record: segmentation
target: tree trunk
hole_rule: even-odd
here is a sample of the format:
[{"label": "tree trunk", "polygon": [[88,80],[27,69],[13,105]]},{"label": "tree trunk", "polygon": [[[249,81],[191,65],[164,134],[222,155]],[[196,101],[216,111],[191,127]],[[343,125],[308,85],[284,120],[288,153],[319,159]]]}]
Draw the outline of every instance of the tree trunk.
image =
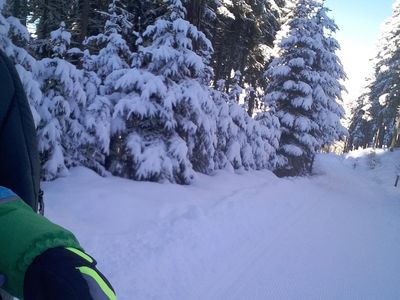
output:
[{"label": "tree trunk", "polygon": [[27,14],[27,0],[14,0],[12,6],[12,15],[20,20],[21,24],[22,24],[25,26],[26,26]]},{"label": "tree trunk", "polygon": [[45,0],[43,5],[43,9],[42,13],[43,15],[39,21],[37,33],[38,37],[38,39],[44,40],[44,39],[48,38],[48,37],[50,33],[48,26],[49,10],[48,8],[49,6],[48,0]]},{"label": "tree trunk", "polygon": [[192,23],[194,25],[199,29],[201,30],[201,23],[204,13],[204,8],[206,4],[206,0],[192,0],[187,3],[186,7],[187,11],[187,17],[188,21]]},{"label": "tree trunk", "polygon": [[253,114],[256,102],[255,92],[253,89],[250,93],[250,96],[248,102],[248,114],[251,118],[253,115]]},{"label": "tree trunk", "polygon": [[382,148],[384,139],[384,132],[385,134],[384,126],[383,122],[379,122],[379,124],[380,124],[375,136],[374,141],[374,148]]},{"label": "tree trunk", "polygon": [[397,119],[397,122],[394,133],[393,132],[393,137],[391,142],[390,149],[392,149],[400,146],[400,115]]},{"label": "tree trunk", "polygon": [[80,18],[81,27],[80,30],[79,38],[79,42],[83,41],[88,34],[89,14],[90,5],[89,0],[83,0],[82,3]]}]

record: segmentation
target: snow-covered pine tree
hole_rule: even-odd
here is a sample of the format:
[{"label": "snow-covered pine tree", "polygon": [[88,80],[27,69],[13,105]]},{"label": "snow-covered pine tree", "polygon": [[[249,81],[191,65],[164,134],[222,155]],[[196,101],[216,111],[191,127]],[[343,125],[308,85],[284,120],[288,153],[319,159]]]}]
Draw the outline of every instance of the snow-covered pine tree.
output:
[{"label": "snow-covered pine tree", "polygon": [[258,164],[258,168],[261,169],[266,168],[273,171],[285,165],[286,161],[282,155],[278,155],[280,137],[281,133],[279,120],[275,112],[274,107],[266,107],[264,104],[261,111],[256,114],[254,119],[259,123],[260,130],[262,142],[261,147],[255,152],[259,155],[255,157]]},{"label": "snow-covered pine tree", "polygon": [[185,184],[190,183],[194,176],[188,154],[188,149],[185,142],[178,134],[176,128],[176,123],[173,112],[174,94],[169,92],[163,81],[163,78],[139,67],[135,67],[131,69],[124,69],[113,72],[107,79],[113,81],[120,97],[115,106],[114,117],[121,121],[120,128],[114,133],[123,137],[120,144],[121,155],[111,156],[111,171],[116,175],[131,178],[136,180],[167,181]]},{"label": "snow-covered pine tree", "polygon": [[[337,138],[344,132],[339,120],[343,113],[343,109],[340,103],[340,94],[343,88],[338,81],[345,76],[338,58],[334,53],[338,46],[337,42],[328,34],[336,28],[332,20],[327,17],[324,11],[323,3],[313,0],[300,0],[295,7],[292,18],[287,23],[288,32],[279,43],[279,56],[275,58],[266,72],[268,84],[264,101],[275,109],[281,125],[282,134],[281,135],[279,153],[286,158],[287,164],[275,172],[280,176],[288,176],[305,175],[310,173],[315,154],[323,146]],[[328,135],[324,131],[329,127]],[[329,119],[323,119],[324,115]]]},{"label": "snow-covered pine tree", "polygon": [[367,79],[367,84],[362,93],[355,102],[354,107],[351,108],[351,117],[349,129],[349,134],[348,138],[346,142],[345,150],[346,152],[360,148],[364,148],[368,147],[373,139],[373,135],[371,125],[371,118],[368,112],[370,105],[370,99],[369,95],[370,91],[370,84],[372,79]]},{"label": "snow-covered pine tree", "polygon": [[105,167],[105,160],[108,154],[109,155],[111,131],[111,115],[112,107],[108,97],[101,94],[102,82],[95,71],[95,60],[88,50],[84,50],[82,58],[83,76],[83,85],[87,98],[85,114],[85,125],[87,133],[87,139],[82,148],[82,153],[84,158],[83,163],[86,166],[94,170],[103,176],[107,174]]},{"label": "snow-covered pine tree", "polygon": [[[250,116],[253,117],[254,113],[257,108],[256,105],[256,101],[258,95],[259,97],[259,93],[257,93],[257,90],[251,85],[246,87],[245,92],[244,102],[242,106],[243,106]],[[248,109],[251,107],[252,107],[252,109]]]},{"label": "snow-covered pine tree", "polygon": [[[97,153],[97,161],[101,166],[103,155],[106,155],[105,164],[106,169],[115,174],[122,174],[122,167],[121,162],[124,158],[123,144],[126,142],[125,121],[117,117],[110,120],[111,125],[107,124],[108,121],[106,116],[113,113],[114,107],[122,96],[115,90],[115,83],[108,77],[114,72],[120,70],[129,70],[132,63],[133,54],[127,42],[122,35],[130,30],[131,25],[127,17],[129,15],[121,5],[120,0],[112,0],[108,8],[108,12],[102,12],[107,18],[104,27],[104,31],[98,35],[89,37],[85,40],[84,45],[92,53],[88,53],[83,57],[87,60],[84,66],[86,72],[95,72],[100,81],[97,85],[98,93],[98,97],[91,98],[94,102],[89,103],[88,110],[88,125],[91,129],[92,133],[96,136],[95,140],[102,141],[102,150]],[[100,126],[94,129],[92,121],[98,120],[101,117],[101,122],[97,124]],[[97,79],[91,78],[92,83],[97,82]],[[108,126],[112,126],[109,133]],[[107,137],[108,132],[111,137]]]},{"label": "snow-covered pine tree", "polygon": [[218,110],[217,119],[217,142],[215,154],[216,169],[242,169],[241,147],[238,141],[237,137],[239,129],[237,125],[234,123],[230,114],[230,103],[228,94],[225,91],[225,80],[219,80],[216,84],[216,88],[211,90],[212,98]]},{"label": "snow-covered pine tree", "polygon": [[235,102],[229,104],[229,113],[234,123],[238,129],[237,138],[237,142],[239,146],[241,158],[241,165],[234,166],[236,168],[240,168],[242,167],[247,170],[254,169],[256,168],[256,164],[255,159],[253,154],[253,150],[251,142],[251,137],[252,131],[251,124],[253,120],[250,118],[244,108]]},{"label": "snow-covered pine tree", "polygon": [[[276,164],[276,146],[273,146],[274,140],[279,132],[274,130],[273,119],[269,112],[265,112],[260,118],[256,120],[249,116],[246,103],[239,104],[239,99],[244,89],[240,86],[241,76],[240,72],[236,71],[229,87],[228,99],[229,109],[229,113],[234,125],[237,127],[235,136],[233,137],[235,142],[234,144],[236,148],[240,149],[240,164],[236,157],[234,167],[238,169],[242,167],[247,170],[252,169],[273,169]],[[256,93],[252,87],[245,90],[250,93]],[[237,153],[231,150],[230,152]]]},{"label": "snow-covered pine tree", "polygon": [[216,141],[216,108],[210,96],[208,85],[213,71],[208,65],[212,52],[212,45],[203,33],[185,19],[186,11],[180,0],[164,0],[168,6],[166,14],[157,19],[154,25],[149,25],[143,35],[143,46],[139,50],[141,61],[140,66],[155,75],[159,76],[167,89],[167,97],[171,99],[177,131],[182,139],[186,142],[188,149],[188,155],[194,170],[202,173],[209,174],[216,168],[213,161]]},{"label": "snow-covered pine tree", "polygon": [[[348,143],[348,149],[356,148],[360,146],[391,147],[397,143],[398,135],[398,127],[400,116],[399,84],[400,80],[400,76],[398,71],[400,64],[400,1],[397,0],[393,5],[393,14],[385,23],[382,29],[378,42],[377,53],[373,60],[373,75],[368,81],[367,90],[360,96],[357,107],[353,111],[350,129],[350,137]],[[360,138],[363,137],[362,142]]]},{"label": "snow-covered pine tree", "polygon": [[38,126],[39,148],[43,165],[42,175],[45,180],[51,180],[57,177],[67,175],[69,167],[77,165],[81,163],[83,159],[80,150],[81,145],[86,139],[85,129],[83,125],[84,114],[83,116],[86,100],[86,95],[82,87],[83,73],[65,59],[66,52],[70,43],[71,34],[65,28],[65,24],[62,22],[60,28],[51,33],[50,43],[52,46],[53,57],[43,59],[39,62],[40,66],[39,78],[43,93],[43,97],[40,109],[41,121]]},{"label": "snow-covered pine tree", "polygon": [[[231,76],[231,70],[239,70],[243,76],[242,81],[242,86],[250,86],[257,87],[261,86],[263,72],[265,68],[265,64],[270,61],[271,52],[271,48],[275,39],[275,35],[280,26],[280,16],[284,2],[280,0],[254,0],[250,1],[240,0],[235,1],[214,1],[218,2],[214,10],[216,17],[212,24],[212,29],[208,31],[212,40],[215,51],[213,58],[213,65],[217,79],[225,79],[228,83]],[[248,111],[251,116],[258,103],[258,98],[247,98],[252,101],[248,103]]]},{"label": "snow-covered pine tree", "polygon": [[393,138],[395,134],[397,119],[399,116],[400,103],[399,90],[400,75],[398,71],[400,67],[400,1],[396,1],[393,5],[393,11],[392,15],[387,21],[383,29],[379,44],[378,54],[376,58],[374,67],[375,71],[375,80],[370,92],[371,104],[370,113],[372,118],[374,137],[374,147],[387,147],[391,146]]},{"label": "snow-covered pine tree", "polygon": [[[125,0],[123,1],[126,5],[126,9],[132,14],[132,21],[134,33],[141,34],[146,30],[146,27],[154,23],[156,19],[164,13],[166,9],[166,4],[161,0],[147,0],[135,1]],[[132,48],[136,50],[136,46],[134,43]]]},{"label": "snow-covered pine tree", "polygon": [[[340,83],[347,78],[339,58],[336,53],[341,47],[333,35],[338,29],[333,19],[327,15],[328,9],[322,4],[318,9],[315,18],[317,29],[314,39],[320,43],[316,50],[316,60],[313,67],[319,74],[320,78],[318,82],[312,86],[313,90],[313,104],[312,108],[314,112],[313,118],[319,126],[320,137],[318,135],[319,144],[323,147],[332,145],[335,141],[342,140],[346,137],[348,133],[346,128],[342,125],[341,121],[345,116],[345,111],[343,107],[342,93],[346,88]],[[309,75],[313,76],[310,71]]]},{"label": "snow-covered pine tree", "polygon": [[240,96],[243,90],[239,83],[240,83],[241,79],[241,75],[240,71],[236,71],[232,79],[228,89],[228,96],[230,115],[234,124],[238,127],[237,139],[237,143],[240,145],[241,163],[240,167],[243,167],[247,170],[256,168],[256,164],[255,159],[253,152],[252,137],[251,137],[253,130],[252,124],[253,124],[252,120],[247,113],[245,109],[239,102]]},{"label": "snow-covered pine tree", "polygon": [[[53,0],[44,2],[40,0],[30,0],[25,2],[28,3],[30,14],[29,22],[34,23],[36,28],[36,35],[38,39],[42,40],[46,40],[52,31],[56,30],[59,25],[61,20],[69,21],[70,13],[72,9],[73,5],[75,1]],[[68,25],[71,25],[68,21]]]},{"label": "snow-covered pine tree", "polygon": [[[94,64],[93,69],[104,83],[107,76],[116,70],[127,68],[132,64],[132,53],[125,39],[123,38],[122,33],[129,32],[131,24],[127,18],[128,13],[120,6],[120,0],[112,0],[110,4],[107,12],[103,12],[107,17],[103,32],[95,36],[88,37],[84,42],[84,45],[90,50],[93,56]],[[108,94],[108,90],[112,90],[112,87],[107,87],[106,85],[104,93]]]},{"label": "snow-covered pine tree", "polygon": [[39,84],[37,80],[37,60],[29,54],[23,47],[28,45],[30,40],[29,34],[25,26],[22,25],[18,19],[8,13],[7,9],[5,6],[5,1],[0,0],[0,48],[11,60],[14,63],[19,75],[29,102],[36,126],[40,123],[40,117],[38,110],[39,106],[41,105],[42,95]]},{"label": "snow-covered pine tree", "polygon": [[221,0],[187,0],[183,2],[187,11],[187,20],[192,24],[200,30],[205,33],[208,38],[212,40],[213,34],[215,31],[215,25],[217,21],[217,14],[216,12],[218,8],[223,5]]},{"label": "snow-covered pine tree", "polygon": [[228,93],[230,102],[233,103],[239,103],[240,97],[242,93],[243,89],[240,85],[240,83],[242,75],[240,71],[238,70],[234,72],[234,74],[233,79],[232,77],[230,81],[229,89]]}]

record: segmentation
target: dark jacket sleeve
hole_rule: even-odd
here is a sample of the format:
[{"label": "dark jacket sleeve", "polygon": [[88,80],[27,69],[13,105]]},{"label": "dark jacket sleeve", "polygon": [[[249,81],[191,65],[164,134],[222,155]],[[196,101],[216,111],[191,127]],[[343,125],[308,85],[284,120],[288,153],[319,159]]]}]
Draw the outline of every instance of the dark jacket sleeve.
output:
[{"label": "dark jacket sleeve", "polygon": [[11,189],[36,211],[38,204],[40,173],[40,162],[37,147],[36,133],[33,119],[27,99],[24,90],[17,72],[12,62],[8,59],[4,53],[0,51],[0,160],[1,164],[0,169],[0,185],[5,186]]}]

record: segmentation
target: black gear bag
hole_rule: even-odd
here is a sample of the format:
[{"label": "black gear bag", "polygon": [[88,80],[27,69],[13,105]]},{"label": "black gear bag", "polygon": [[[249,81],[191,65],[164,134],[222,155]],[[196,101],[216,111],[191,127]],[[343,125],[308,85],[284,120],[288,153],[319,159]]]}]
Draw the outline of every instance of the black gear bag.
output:
[{"label": "black gear bag", "polygon": [[33,119],[28,101],[18,74],[13,64],[4,53],[0,51],[0,185],[8,188],[12,190],[36,211],[40,210],[43,214],[43,207],[41,199],[40,184],[40,162],[37,145],[36,132]]}]

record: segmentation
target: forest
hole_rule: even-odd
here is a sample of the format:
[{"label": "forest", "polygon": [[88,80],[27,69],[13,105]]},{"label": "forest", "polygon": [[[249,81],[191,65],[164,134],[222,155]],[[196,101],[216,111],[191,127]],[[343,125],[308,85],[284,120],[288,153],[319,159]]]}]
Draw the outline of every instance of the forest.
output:
[{"label": "forest", "polygon": [[86,166],[105,176],[110,174],[136,180],[190,184],[196,173],[211,174],[220,169],[235,170],[269,169],[279,176],[303,176],[311,173],[315,155],[338,141],[346,142],[346,150],[369,146],[382,147],[398,147],[399,101],[397,90],[397,53],[392,45],[398,43],[398,34],[392,31],[399,9],[387,25],[388,30],[382,37],[382,46],[375,60],[375,73],[368,80],[368,86],[353,108],[349,131],[342,125],[345,114],[342,98],[346,76],[336,52],[341,48],[334,35],[338,28],[323,1],[311,0],[155,0],[132,1],[126,0],[71,0],[1,0],[0,5],[0,47],[15,64],[28,98],[35,123],[42,166],[42,179],[51,180],[66,175],[73,166]]},{"label": "forest", "polygon": [[349,137],[346,143],[346,151],[361,148],[371,147],[376,148],[392,149],[400,146],[400,96],[399,91],[400,75],[399,71],[400,53],[400,39],[399,35],[400,27],[400,1],[395,1],[393,5],[393,12],[391,16],[383,25],[380,36],[377,42],[377,47],[375,55],[372,59],[373,67],[371,73],[365,80],[365,85],[362,93],[355,101],[352,107],[350,127],[349,128]]}]

